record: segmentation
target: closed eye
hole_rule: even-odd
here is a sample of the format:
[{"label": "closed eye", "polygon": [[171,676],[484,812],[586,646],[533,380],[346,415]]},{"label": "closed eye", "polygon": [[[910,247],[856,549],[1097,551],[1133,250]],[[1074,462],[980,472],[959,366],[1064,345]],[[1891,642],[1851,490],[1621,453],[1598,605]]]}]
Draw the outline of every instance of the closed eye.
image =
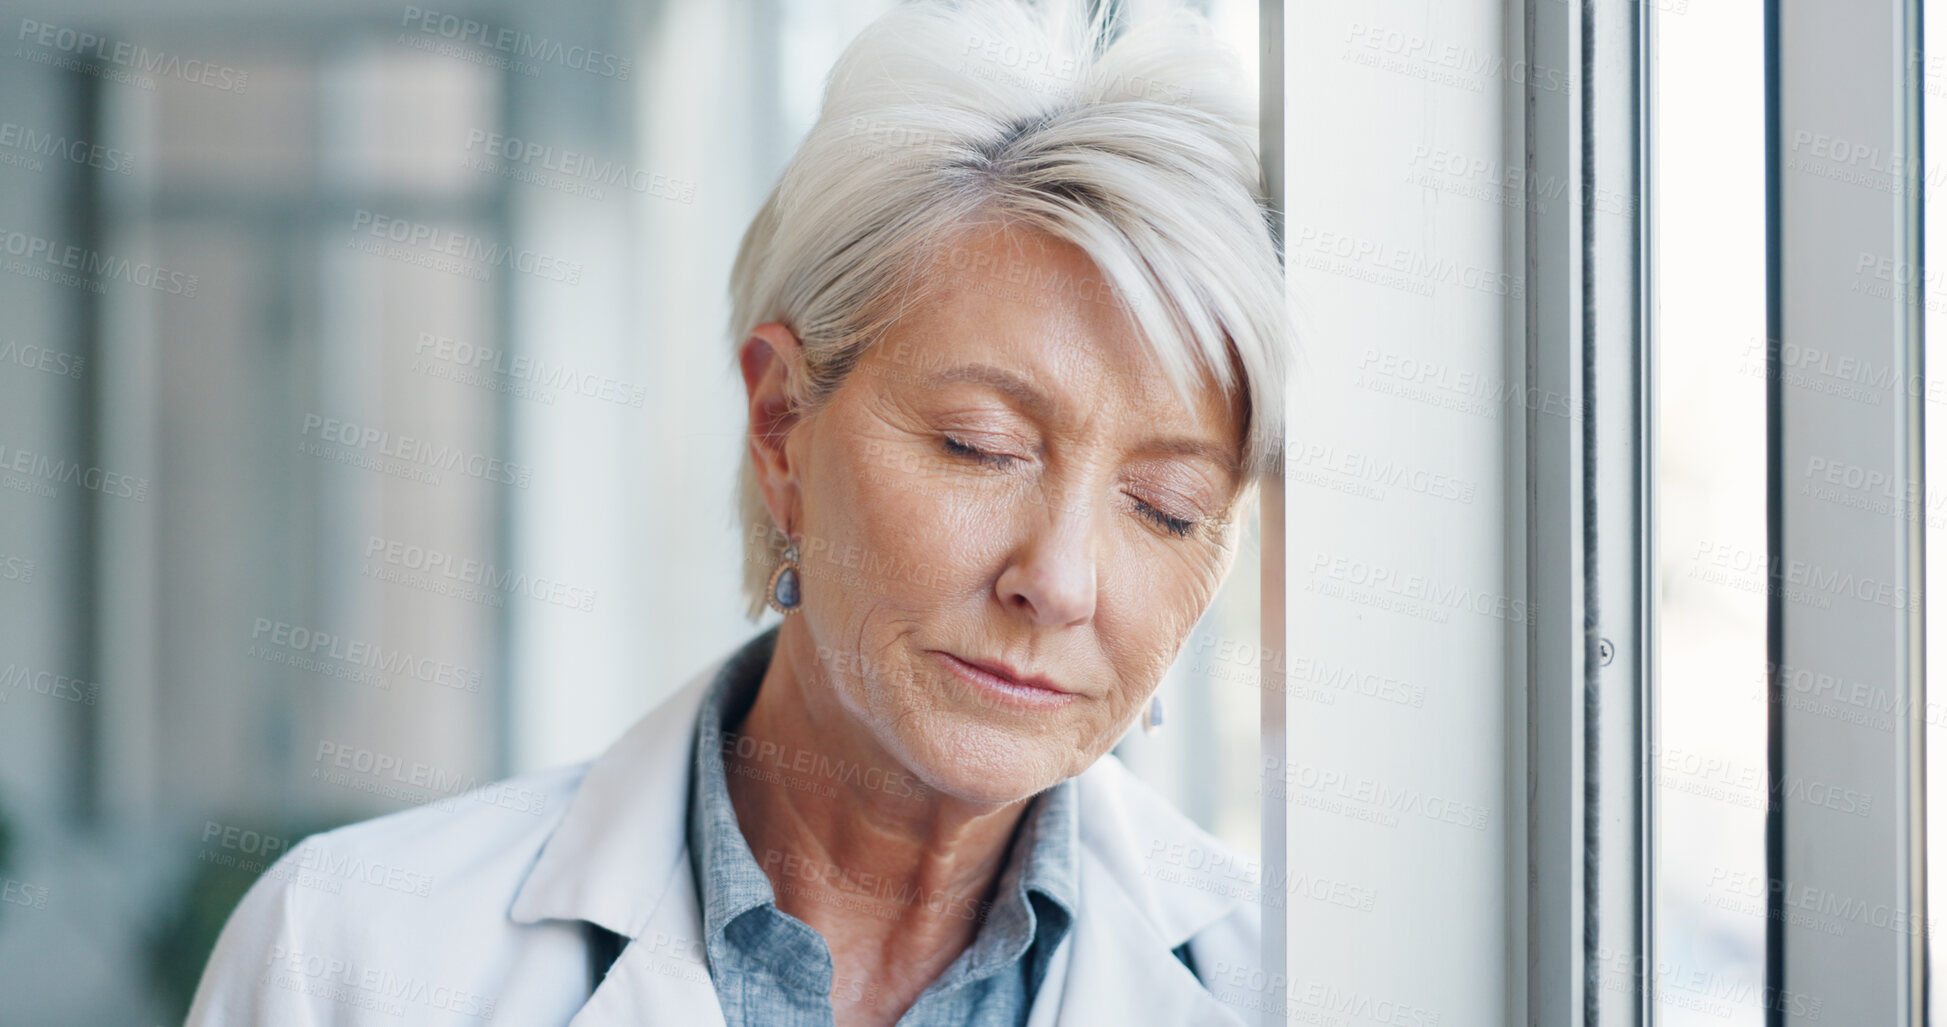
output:
[{"label": "closed eye", "polygon": [[1009,455],[986,452],[949,435],[941,435],[942,443],[947,452],[955,456],[999,469],[1007,469],[1015,458]]},{"label": "closed eye", "polygon": [[1141,500],[1135,500],[1138,513],[1178,538],[1186,538],[1194,525],[1193,521],[1171,516]]}]

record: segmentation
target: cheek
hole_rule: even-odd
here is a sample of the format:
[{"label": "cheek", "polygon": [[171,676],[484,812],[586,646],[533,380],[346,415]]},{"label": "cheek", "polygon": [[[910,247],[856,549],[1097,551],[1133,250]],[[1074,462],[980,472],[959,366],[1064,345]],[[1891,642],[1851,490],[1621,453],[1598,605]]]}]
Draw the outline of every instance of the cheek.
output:
[{"label": "cheek", "polygon": [[830,469],[838,486],[832,507],[856,548],[855,585],[864,592],[902,607],[937,604],[971,595],[983,595],[1002,552],[1014,511],[1005,490],[988,482],[974,483],[909,443],[896,450],[886,447],[875,454],[856,446]]},{"label": "cheek", "polygon": [[1160,680],[1221,585],[1228,563],[1221,554],[1201,545],[1171,542],[1160,553],[1156,545],[1145,540],[1104,568],[1103,593],[1098,600],[1097,625],[1102,644],[1126,685],[1128,703],[1140,701]]}]

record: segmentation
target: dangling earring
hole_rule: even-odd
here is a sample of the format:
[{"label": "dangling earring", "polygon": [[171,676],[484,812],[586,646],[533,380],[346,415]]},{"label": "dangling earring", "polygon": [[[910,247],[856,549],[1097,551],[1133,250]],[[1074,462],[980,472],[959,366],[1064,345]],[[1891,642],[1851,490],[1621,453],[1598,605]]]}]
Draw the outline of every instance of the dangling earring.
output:
[{"label": "dangling earring", "polygon": [[767,589],[767,603],[774,610],[787,616],[798,611],[802,603],[798,563],[799,553],[797,545],[794,541],[788,545],[770,579]]},{"label": "dangling earring", "polygon": [[1163,727],[1163,704],[1159,693],[1153,694],[1141,717],[1141,726],[1146,735],[1156,735]]}]

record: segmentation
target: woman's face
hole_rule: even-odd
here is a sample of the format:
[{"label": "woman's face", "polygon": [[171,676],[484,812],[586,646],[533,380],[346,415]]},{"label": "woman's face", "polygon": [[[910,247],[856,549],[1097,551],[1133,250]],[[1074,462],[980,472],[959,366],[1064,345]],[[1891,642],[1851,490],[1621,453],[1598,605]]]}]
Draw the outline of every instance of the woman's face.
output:
[{"label": "woman's face", "polygon": [[1189,407],[1174,392],[1083,250],[1018,228],[976,235],[950,253],[930,300],[903,316],[821,407],[789,429],[780,463],[800,548],[803,623],[817,667],[812,676],[883,750],[936,790],[977,802],[1014,802],[1086,769],[1128,729],[1224,578],[1237,551],[1243,416],[1214,386],[1205,385]]}]

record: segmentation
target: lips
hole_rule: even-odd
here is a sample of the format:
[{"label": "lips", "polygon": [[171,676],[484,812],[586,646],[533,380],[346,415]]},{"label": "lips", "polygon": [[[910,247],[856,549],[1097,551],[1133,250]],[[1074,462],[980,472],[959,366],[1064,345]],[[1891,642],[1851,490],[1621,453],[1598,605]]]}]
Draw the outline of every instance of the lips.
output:
[{"label": "lips", "polygon": [[1045,676],[1024,674],[998,661],[970,659],[937,650],[932,653],[957,678],[998,699],[1038,708],[1050,708],[1062,705],[1079,697],[1077,693],[1062,689]]}]

